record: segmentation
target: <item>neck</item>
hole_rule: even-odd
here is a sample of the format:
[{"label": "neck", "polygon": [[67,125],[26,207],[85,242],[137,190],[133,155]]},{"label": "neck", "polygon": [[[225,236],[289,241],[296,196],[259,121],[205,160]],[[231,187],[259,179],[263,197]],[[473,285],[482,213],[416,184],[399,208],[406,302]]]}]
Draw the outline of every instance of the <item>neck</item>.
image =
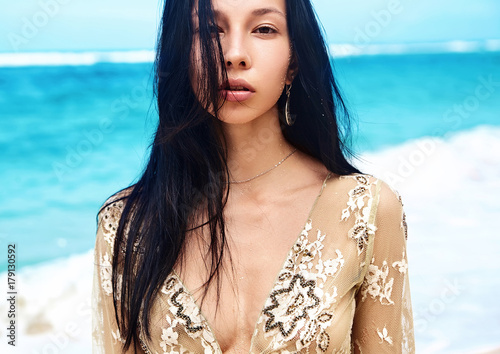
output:
[{"label": "neck", "polygon": [[[244,124],[231,124],[223,123],[223,132],[227,142],[227,147],[228,163],[230,174],[230,181],[243,181],[256,176],[272,168],[291,153],[295,148],[285,140],[279,122],[278,116],[270,114],[259,118]],[[290,156],[283,164],[270,171],[264,175],[260,176],[253,180],[245,183],[260,184],[270,179],[271,175],[284,175],[288,169],[287,164],[294,156]]]}]

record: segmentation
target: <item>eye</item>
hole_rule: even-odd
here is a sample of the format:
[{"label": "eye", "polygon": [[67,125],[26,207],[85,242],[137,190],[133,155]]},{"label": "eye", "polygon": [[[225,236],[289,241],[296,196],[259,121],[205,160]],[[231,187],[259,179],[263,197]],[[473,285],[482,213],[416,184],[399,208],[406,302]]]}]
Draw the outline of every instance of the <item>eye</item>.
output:
[{"label": "eye", "polygon": [[223,29],[220,27],[216,25],[212,25],[214,26],[210,26],[210,32],[212,35],[213,36],[219,35],[223,33]]},{"label": "eye", "polygon": [[267,35],[277,33],[277,30],[270,26],[260,26],[262,27],[258,27],[255,31],[256,33],[261,34]]},{"label": "eye", "polygon": [[[223,34],[223,30],[221,27],[214,25],[208,27],[209,32],[212,37]],[[200,28],[196,28],[194,32],[195,34],[199,35],[200,31]]]}]

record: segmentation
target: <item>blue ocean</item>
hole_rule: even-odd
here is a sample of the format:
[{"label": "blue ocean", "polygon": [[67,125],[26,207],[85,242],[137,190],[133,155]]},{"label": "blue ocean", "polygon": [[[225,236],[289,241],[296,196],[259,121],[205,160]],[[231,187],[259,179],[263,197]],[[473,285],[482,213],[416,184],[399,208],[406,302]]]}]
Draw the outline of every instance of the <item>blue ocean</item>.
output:
[{"label": "blue ocean", "polygon": [[[14,242],[18,244],[18,265],[22,267],[88,250],[93,248],[96,212],[107,196],[133,182],[140,174],[156,122],[155,107],[152,97],[152,64],[98,63],[94,65],[0,67],[0,184],[0,239],[4,244]],[[335,65],[338,79],[354,117],[354,147],[357,152],[374,151],[425,136],[441,136],[480,125],[500,125],[500,52],[452,54],[365,56],[335,59]]]},{"label": "blue ocean", "polygon": [[[500,52],[346,56],[334,59],[336,75],[354,119],[352,142],[363,171],[383,176],[403,193],[409,226],[408,250],[417,353],[482,353],[500,348],[500,306],[496,295],[500,287],[498,255],[498,196],[500,171]],[[104,201],[115,192],[133,183],[141,173],[157,120],[152,93],[152,62],[127,63],[112,55],[105,60],[66,62],[55,55],[37,65],[19,65],[15,56],[4,66],[0,57],[0,216],[1,271],[7,270],[7,245],[15,242],[20,301],[23,305],[23,339],[20,349],[37,348],[42,351],[56,344],[54,332],[60,336],[65,325],[77,323],[82,332],[65,343],[63,353],[90,353],[90,295],[97,212]],[[45,328],[39,336],[29,328]],[[6,276],[0,286],[5,295]],[[7,310],[0,302],[0,313]]]}]

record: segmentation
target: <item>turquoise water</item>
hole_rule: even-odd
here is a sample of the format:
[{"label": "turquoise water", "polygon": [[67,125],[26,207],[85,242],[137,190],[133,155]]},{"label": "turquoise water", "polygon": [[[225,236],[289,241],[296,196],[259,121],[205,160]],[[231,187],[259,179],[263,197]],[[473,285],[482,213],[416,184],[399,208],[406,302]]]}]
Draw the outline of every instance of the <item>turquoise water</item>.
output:
[{"label": "turquoise water", "polygon": [[[0,68],[0,243],[3,250],[7,243],[17,242],[18,267],[25,266],[89,250],[94,245],[97,210],[106,197],[135,180],[141,170],[155,122],[155,109],[151,101],[151,64],[101,64],[91,66],[27,67]],[[454,131],[467,130],[479,125],[500,125],[500,53],[483,54],[446,54],[356,57],[337,59],[336,64],[339,80],[358,121],[358,131],[354,138],[357,151],[374,151],[427,135],[442,136]]]},{"label": "turquoise water", "polygon": [[355,109],[359,123],[357,146],[358,150],[378,150],[383,147],[397,145],[407,140],[427,136],[441,136],[457,131],[468,130],[481,124],[500,125],[500,53],[489,54],[449,54],[355,57],[337,60],[337,70],[343,87],[351,107]]}]

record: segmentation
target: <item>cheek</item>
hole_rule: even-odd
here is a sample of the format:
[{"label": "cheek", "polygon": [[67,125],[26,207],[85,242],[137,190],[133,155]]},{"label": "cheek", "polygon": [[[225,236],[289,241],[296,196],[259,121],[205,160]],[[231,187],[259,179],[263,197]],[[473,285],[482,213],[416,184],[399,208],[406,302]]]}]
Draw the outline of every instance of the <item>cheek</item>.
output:
[{"label": "cheek", "polygon": [[[264,78],[266,78],[264,84],[268,86],[271,90],[270,93],[277,101],[282,94],[285,88],[289,66],[289,60],[283,60],[283,55],[277,55],[279,54],[268,57],[269,61],[264,61],[263,64],[265,68],[265,73]],[[274,63],[274,65],[270,65],[269,63]]]}]

